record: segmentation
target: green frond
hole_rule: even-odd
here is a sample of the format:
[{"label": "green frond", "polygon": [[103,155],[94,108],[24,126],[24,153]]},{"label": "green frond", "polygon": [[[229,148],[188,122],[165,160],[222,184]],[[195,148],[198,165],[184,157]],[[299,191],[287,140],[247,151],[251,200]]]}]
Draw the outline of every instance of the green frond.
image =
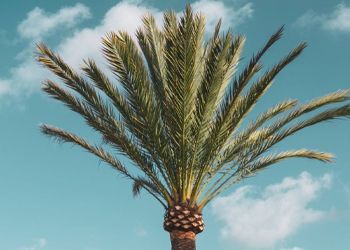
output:
[{"label": "green frond", "polygon": [[302,150],[296,150],[286,151],[276,154],[271,154],[267,156],[262,157],[258,159],[254,162],[246,167],[243,167],[243,169],[246,168],[252,171],[260,170],[270,165],[278,162],[284,159],[296,157],[312,159],[315,159],[324,162],[332,162],[334,155],[329,153],[315,151],[304,149],[300,149]]},{"label": "green frond", "polygon": [[129,157],[144,173],[148,175],[157,183],[164,193],[168,192],[161,182],[151,162],[138,146],[138,143],[131,141],[125,133],[125,129],[116,120],[112,120],[112,116],[104,117],[100,117],[96,116],[90,106],[80,100],[51,81],[46,81],[43,87],[43,90],[56,99],[62,102],[74,111],[82,115],[87,123],[93,128],[100,133],[105,141],[122,153]]},{"label": "green frond", "polygon": [[249,63],[242,72],[234,81],[231,88],[228,91],[220,109],[222,111],[218,116],[222,118],[227,117],[227,114],[230,113],[234,106],[236,100],[252,78],[261,68],[259,62],[262,57],[270,47],[282,37],[284,27],[282,26],[272,35],[262,49],[255,55],[251,59]]},{"label": "green frond", "polygon": [[[112,154],[106,151],[100,146],[93,146],[83,139],[74,134],[60,129],[55,127],[43,124],[40,128],[43,134],[53,138],[59,142],[72,143],[73,145],[77,145],[83,148],[89,152],[97,156],[98,158],[112,166],[115,169],[124,176],[130,179],[135,183],[139,183],[145,190],[153,196],[165,207],[166,206],[162,199],[164,199],[163,193],[159,192],[159,188],[150,181],[148,181],[144,178],[136,177],[132,176],[127,170],[117,159],[112,156]],[[138,187],[135,187],[134,183],[133,188],[134,195]]]},{"label": "green frond", "polygon": [[291,150],[273,154],[261,157],[255,161],[250,164],[241,166],[240,165],[239,169],[232,174],[224,181],[218,185],[217,185],[215,189],[211,189],[209,193],[205,197],[202,201],[199,206],[203,207],[211,201],[211,200],[219,195],[236,183],[242,180],[242,179],[254,176],[257,172],[262,170],[266,168],[283,160],[291,158],[305,158],[314,160],[318,160],[327,163],[332,162],[334,158],[333,154],[322,152],[304,149],[298,150]]},{"label": "green frond", "polygon": [[150,15],[146,15],[143,19],[144,29],[139,28],[136,32],[136,36],[142,52],[147,63],[149,74],[154,91],[155,101],[158,105],[158,109],[159,114],[162,118],[157,119],[162,123],[162,133],[161,135],[163,144],[155,143],[158,148],[156,154],[161,156],[161,160],[167,176],[164,180],[169,179],[169,185],[173,186],[174,196],[177,196],[176,186],[175,182],[176,182],[174,165],[173,156],[173,144],[168,142],[174,142],[172,134],[165,131],[170,131],[171,122],[169,124],[165,118],[169,113],[168,107],[170,107],[168,95],[166,74],[165,57],[163,48],[165,44],[164,34],[157,27],[154,17]]},{"label": "green frond", "polygon": [[[222,131],[227,129],[228,124],[229,114],[232,114],[234,106],[240,94],[253,76],[262,68],[259,62],[261,58],[270,47],[277,41],[281,38],[283,31],[283,27],[280,27],[270,38],[262,49],[254,56],[252,58],[249,63],[244,69],[241,74],[237,77],[235,79],[231,86],[226,93],[224,98],[219,108],[216,116],[216,120],[213,126],[209,127],[210,132],[207,133],[210,135],[205,138],[206,142],[205,145],[212,145],[214,148],[214,142]],[[216,26],[213,38],[217,37],[220,29],[221,22],[218,22],[217,26]],[[210,149],[205,150],[211,152],[211,147],[206,147]],[[208,158],[209,153],[204,153]]]},{"label": "green frond", "polygon": [[141,182],[137,180],[133,182],[132,191],[134,197],[136,197],[140,195],[141,190],[143,186]]},{"label": "green frond", "polygon": [[229,80],[233,75],[240,57],[241,52],[244,44],[244,38],[240,36],[236,38],[233,42],[230,34],[228,33],[224,39],[224,41],[218,38],[213,38],[211,47],[210,48],[206,60],[206,66],[205,73],[197,99],[197,110],[196,119],[198,120],[199,124],[196,129],[198,129],[198,137],[203,138],[207,132],[207,128],[212,121],[216,109],[221,100],[229,82]]},{"label": "green frond", "polygon": [[126,97],[127,101],[131,106],[135,114],[133,118],[136,124],[131,131],[140,141],[143,147],[148,150],[164,180],[166,180],[168,186],[175,182],[174,177],[173,170],[168,167],[172,165],[168,158],[171,154],[170,148],[167,142],[164,125],[160,116],[161,112],[160,104],[155,101],[155,93],[149,80],[145,66],[136,46],[128,34],[121,32],[119,34],[111,33],[103,40],[104,48],[104,53],[111,66],[112,70],[117,76],[123,87],[126,92]]},{"label": "green frond", "polygon": [[296,108],[288,114],[266,127],[264,133],[258,136],[255,141],[250,141],[249,145],[250,149],[249,153],[255,150],[257,152],[262,152],[266,150],[280,141],[289,136],[302,129],[320,122],[342,117],[348,117],[348,105],[343,106],[338,108],[329,109],[325,111],[315,115],[308,119],[297,123],[293,125],[289,128],[281,131],[286,125],[304,115],[308,113],[319,109],[325,106],[349,100],[349,90],[343,90],[332,93],[320,98],[315,99],[308,103]]},{"label": "green frond", "polygon": [[142,132],[145,130],[145,126],[141,126],[139,121],[143,119],[143,117],[138,117],[122,94],[119,91],[116,86],[112,84],[105,74],[98,68],[93,60],[85,61],[85,65],[83,68],[84,71],[99,89],[101,89],[111,100],[114,105],[120,113],[123,121],[129,132],[141,140],[143,147],[147,149],[150,154],[155,154],[152,150],[153,145],[148,145],[150,144],[149,140],[144,139],[145,137]]},{"label": "green frond", "polygon": [[103,50],[105,55],[108,60],[113,71],[115,73],[126,92],[126,99],[135,113],[138,126],[135,131],[139,133],[139,138],[148,138],[150,133],[154,139],[160,140],[162,129],[162,124],[160,123],[159,108],[154,99],[154,91],[150,82],[148,76],[145,66],[136,46],[129,35],[123,32],[118,33],[120,34],[110,33],[103,41],[104,46]]},{"label": "green frond", "polygon": [[350,106],[349,104],[337,108],[329,109],[325,111],[315,115],[310,118],[303,121],[297,123],[288,128],[278,132],[274,134],[267,129],[262,134],[257,136],[256,141],[250,141],[250,145],[249,150],[246,151],[245,156],[240,158],[244,159],[248,163],[253,161],[259,156],[284,139],[293,134],[307,127],[326,121],[339,118],[343,118],[350,117]]},{"label": "green frond", "polygon": [[147,177],[137,177],[133,180],[132,191],[134,197],[139,196],[142,189],[144,189],[150,194],[157,200],[161,203],[161,205],[165,208],[167,207],[164,201],[164,199],[162,195],[159,191],[157,187],[158,186],[155,186],[151,180],[147,179]]},{"label": "green frond", "polygon": [[96,87],[105,93],[110,99],[113,104],[119,112],[126,123],[130,122],[130,124],[133,120],[134,113],[124,96],[120,92],[118,89],[108,78],[97,66],[94,60],[90,59],[84,62],[82,69],[91,80],[95,87]]},{"label": "green frond", "polygon": [[236,102],[234,106],[235,107],[231,114],[227,114],[230,118],[229,120],[223,117],[224,122],[221,127],[219,125],[219,128],[215,127],[208,139],[206,143],[212,145],[206,153],[205,159],[208,159],[202,164],[206,165],[216,157],[225,145],[230,138],[232,134],[239,126],[248,113],[250,112],[259,99],[260,99],[270,86],[273,80],[280,71],[287,65],[297,58],[306,46],[303,42],[294,49],[276,65],[272,69],[268,71],[254,83],[248,91],[248,93],[240,97]]},{"label": "green frond", "polygon": [[203,48],[204,30],[204,18],[201,14],[194,15],[190,7],[187,7],[182,17],[177,21],[174,12],[166,12],[164,15],[164,30],[165,48],[164,52],[166,75],[167,88],[165,92],[167,104],[164,119],[169,136],[169,140],[177,156],[174,163],[176,170],[182,174],[176,179],[181,193],[180,200],[186,201],[188,178],[186,171],[189,167],[193,136],[192,131],[192,125],[194,120],[195,106],[197,91],[200,85],[204,68],[203,60],[204,52]]},{"label": "green frond", "polygon": [[64,82],[66,86],[78,93],[93,107],[98,105],[102,100],[93,87],[81,77],[68,65],[64,62],[62,58],[49,49],[45,44],[42,43],[37,45],[37,58],[36,56],[37,61],[41,63],[45,67],[47,68]]},{"label": "green frond", "polygon": [[121,31],[118,35],[114,33],[110,33],[108,37],[103,40],[104,47],[103,51],[110,64],[111,68],[118,78],[123,87],[126,92],[126,99],[134,112],[137,126],[134,131],[139,138],[145,138],[150,139],[150,135],[158,141],[161,137],[160,133],[163,131],[161,122],[160,124],[159,108],[154,99],[154,92],[150,83],[145,66],[136,46],[129,35]]},{"label": "green frond", "polygon": [[[242,120],[246,115],[252,108],[266,91],[278,73],[287,65],[299,56],[306,46],[306,44],[302,43],[294,49],[274,67],[266,73],[254,83],[250,89],[247,94],[242,97],[235,107],[235,110],[233,114],[233,119],[230,120],[232,125],[228,127],[229,134],[231,134],[234,129],[240,124]],[[227,134],[224,131],[223,134]]]},{"label": "green frond", "polygon": [[147,189],[154,193],[156,195],[161,195],[161,194],[157,188],[153,183],[153,182],[146,177],[142,177],[138,176],[140,177],[136,177],[134,182],[133,185],[132,191],[134,196],[140,195],[140,192],[142,188]]},{"label": "green frond", "polygon": [[343,106],[336,108],[329,109],[325,111],[315,115],[310,118],[300,122],[284,130],[273,135],[268,139],[266,144],[264,148],[268,148],[287,137],[307,127],[323,122],[339,118],[350,118],[350,105],[348,104]]},{"label": "green frond", "polygon": [[[213,37],[210,42],[210,46],[206,60],[206,66],[205,73],[198,96],[195,123],[193,129],[195,136],[193,144],[194,144],[192,163],[193,168],[198,168],[198,164],[200,164],[201,154],[205,146],[205,138],[207,137],[208,129],[212,124],[216,109],[221,99],[238,62],[239,61],[244,42],[244,37],[238,36],[233,42],[229,32],[222,41],[219,37]],[[196,184],[201,181],[205,168],[202,167],[199,171],[193,186],[200,187]],[[197,188],[192,191],[195,193]]]},{"label": "green frond", "polygon": [[277,131],[290,122],[298,118],[303,115],[321,108],[328,105],[340,103],[346,101],[350,99],[349,92],[350,94],[350,90],[340,90],[319,98],[317,98],[301,106],[296,108],[293,112],[290,112],[286,117],[282,118],[276,122],[272,125],[270,130],[273,132]]},{"label": "green frond", "polygon": [[120,162],[109,153],[105,151],[102,147],[97,146],[93,146],[83,139],[74,134],[55,127],[48,125],[44,124],[40,126],[40,128],[42,133],[50,137],[51,137],[59,142],[70,143],[77,145],[81,147],[100,158],[103,161],[109,164],[115,168],[119,172],[123,175],[131,179],[135,179]]},{"label": "green frond", "polygon": [[163,34],[156,25],[155,19],[152,15],[148,15],[143,18],[144,29],[139,28],[136,32],[136,36],[139,44],[144,56],[147,63],[154,90],[157,97],[157,101],[163,106],[166,102],[165,95],[165,90],[167,89],[166,78],[165,61],[163,49],[165,43]]},{"label": "green frond", "polygon": [[288,100],[277,104],[271,108],[259,115],[259,116],[256,120],[251,122],[239,133],[232,136],[223,148],[221,153],[219,155],[218,159],[222,159],[215,165],[214,171],[221,168],[223,165],[233,161],[237,153],[241,151],[247,146],[253,143],[267,133],[267,128],[259,129],[262,126],[268,121],[274,118],[284,112],[291,109],[297,105],[297,100]]}]

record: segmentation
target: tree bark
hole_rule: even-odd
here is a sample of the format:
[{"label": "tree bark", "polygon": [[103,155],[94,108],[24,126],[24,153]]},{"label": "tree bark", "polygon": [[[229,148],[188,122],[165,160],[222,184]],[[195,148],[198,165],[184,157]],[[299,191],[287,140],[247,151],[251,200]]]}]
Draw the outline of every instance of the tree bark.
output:
[{"label": "tree bark", "polygon": [[172,248],[172,250],[196,250],[195,239],[196,241],[196,235],[195,233],[190,231],[187,232],[183,231],[179,231],[175,230],[171,232],[170,231],[170,236]]}]

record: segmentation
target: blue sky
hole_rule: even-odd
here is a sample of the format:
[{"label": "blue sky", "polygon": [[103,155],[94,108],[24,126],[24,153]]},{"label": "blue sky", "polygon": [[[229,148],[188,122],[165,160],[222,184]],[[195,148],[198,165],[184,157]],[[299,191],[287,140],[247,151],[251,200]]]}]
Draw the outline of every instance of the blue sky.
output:
[{"label": "blue sky", "polygon": [[[82,58],[93,57],[101,64],[105,64],[99,52],[101,38],[107,31],[122,29],[131,32],[140,24],[140,17],[146,12],[151,12],[161,21],[161,11],[170,8],[180,12],[187,1],[163,1],[155,0],[133,1],[25,1],[13,0],[0,3],[0,225],[0,249],[9,250],[103,250],[170,249],[169,236],[162,228],[163,209],[145,193],[140,198],[132,199],[131,184],[118,176],[113,170],[79,148],[56,144],[39,133],[38,125],[44,122],[57,125],[78,133],[92,140],[97,138],[78,116],[40,92],[40,82],[51,75],[41,69],[33,59],[34,43],[44,41],[74,67],[79,68]],[[280,145],[279,149],[306,147],[334,153],[337,157],[336,162],[328,165],[306,160],[292,160],[284,162],[232,188],[204,210],[207,230],[198,236],[198,249],[287,250],[346,250],[350,244],[350,153],[350,121],[342,120],[326,123],[304,131]],[[282,72],[254,112],[254,115],[279,101],[288,98],[297,98],[303,102],[336,90],[350,88],[349,60],[350,56],[350,1],[293,1],[199,0],[191,2],[195,8],[206,14],[209,34],[218,16],[223,17],[223,28],[231,27],[234,33],[246,34],[247,39],[244,55],[246,59],[260,47],[270,34],[282,24],[286,25],[284,39],[268,53],[264,60],[265,65],[270,65],[284,55],[300,41],[307,41],[309,46],[301,57]]]}]

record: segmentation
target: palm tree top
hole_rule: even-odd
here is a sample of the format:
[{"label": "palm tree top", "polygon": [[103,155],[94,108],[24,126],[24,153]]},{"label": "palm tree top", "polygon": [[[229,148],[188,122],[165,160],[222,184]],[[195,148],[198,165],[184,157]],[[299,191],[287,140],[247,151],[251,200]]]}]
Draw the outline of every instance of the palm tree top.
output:
[{"label": "palm tree top", "polygon": [[[235,184],[284,159],[299,157],[331,162],[333,154],[306,149],[271,152],[276,144],[303,129],[324,121],[350,116],[349,90],[340,90],[303,104],[293,99],[277,103],[244,126],[242,122],[271,85],[280,71],[297,58],[307,46],[301,42],[276,64],[262,73],[262,57],[282,37],[283,27],[279,28],[241,70],[237,71],[245,40],[243,36],[220,31],[221,22],[217,23],[214,32],[209,39],[205,39],[205,17],[199,13],[194,13],[189,4],[180,18],[174,11],[164,12],[163,29],[158,28],[153,15],[143,17],[143,26],[136,31],[136,41],[126,32],[110,32],[102,40],[104,56],[116,80],[110,78],[90,59],[84,60],[83,75],[76,72],[44,44],[38,44],[37,60],[59,77],[65,86],[47,79],[43,84],[43,90],[83,117],[87,124],[102,136],[103,146],[93,144],[75,134],[50,125],[41,125],[42,132],[62,142],[69,142],[80,146],[110,165],[122,175],[133,182],[132,192],[137,196],[143,188],[166,208],[183,204],[200,212],[211,200]],[[133,163],[125,167],[115,155],[126,155]]]}]

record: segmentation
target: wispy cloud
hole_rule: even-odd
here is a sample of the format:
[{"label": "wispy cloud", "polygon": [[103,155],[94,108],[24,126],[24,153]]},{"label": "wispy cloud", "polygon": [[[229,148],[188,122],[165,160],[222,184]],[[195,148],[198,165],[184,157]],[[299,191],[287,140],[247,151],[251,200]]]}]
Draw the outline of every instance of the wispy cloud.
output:
[{"label": "wispy cloud", "polygon": [[321,14],[311,10],[307,12],[297,19],[296,24],[299,26],[304,27],[313,26],[317,26],[325,30],[343,32],[350,32],[350,6],[344,3],[339,3],[334,9],[331,13],[325,13]]},{"label": "wispy cloud", "polygon": [[319,178],[312,177],[309,173],[303,171],[298,178],[293,178],[289,177],[284,179],[279,183],[271,185],[260,191],[258,188],[251,186],[243,186],[230,195],[225,197],[221,197],[215,200],[212,205],[212,211],[217,218],[225,224],[221,232],[224,238],[246,246],[250,248],[271,248],[277,243],[295,232],[304,224],[310,223],[321,220],[327,216],[328,212],[311,208],[309,207],[310,203],[317,198],[321,190],[330,186],[331,182],[331,177],[328,173]]},{"label": "wispy cloud", "polygon": [[[4,78],[0,77],[0,96],[14,97],[19,96],[28,95],[39,90],[40,82],[49,75],[47,71],[43,70],[33,59],[33,44],[42,38],[49,38],[58,27],[60,32],[63,32],[69,28],[75,27],[74,33],[66,36],[51,47],[60,54],[67,63],[76,68],[81,65],[82,59],[93,58],[101,65],[105,65],[101,55],[101,37],[110,31],[125,30],[130,33],[134,33],[137,27],[141,25],[141,17],[147,13],[153,13],[160,26],[162,21],[162,11],[141,1],[124,0],[118,3],[108,10],[101,21],[94,27],[77,28],[76,24],[85,19],[91,16],[89,8],[82,4],[77,4],[73,6],[63,8],[54,13],[48,13],[38,7],[29,12],[26,19],[21,22],[18,27],[18,32],[20,36],[27,39],[28,45],[24,50],[18,53],[24,58],[18,65],[10,69],[10,77]],[[243,22],[252,16],[253,8],[251,3],[246,3],[242,5],[235,3],[229,5],[221,1],[209,0],[200,0],[192,4],[196,11],[200,11],[206,15],[208,26],[207,32],[212,31],[216,22],[222,17],[223,21],[222,28],[234,27],[238,24]]]},{"label": "wispy cloud", "polygon": [[78,3],[74,6],[70,7],[64,7],[59,10],[55,13],[48,13],[44,10],[38,7],[37,7],[32,10],[27,14],[27,18],[20,23],[18,27],[18,32],[21,37],[26,38],[32,38],[36,39],[40,38],[44,35],[51,33],[58,27],[73,27],[80,21],[86,19],[90,17],[90,11],[88,7],[82,4]]},{"label": "wispy cloud", "polygon": [[33,57],[34,48],[34,44],[43,38],[53,34],[53,31],[59,28],[61,32],[74,27],[76,24],[90,16],[90,12],[88,7],[82,4],[77,4],[73,6],[61,8],[55,13],[48,13],[37,7],[28,13],[26,18],[18,25],[17,30],[20,37],[25,38],[27,45],[23,50],[17,53],[16,58],[19,62],[15,67],[11,68],[7,78],[2,78],[0,75],[0,96],[4,96],[8,98],[16,98],[14,97],[29,95],[39,89],[40,82],[43,78],[48,76],[48,73],[38,66]]},{"label": "wispy cloud", "polygon": [[0,79],[0,97],[3,94],[9,93],[10,91],[10,81],[5,79]]},{"label": "wispy cloud", "polygon": [[213,31],[218,20],[222,18],[223,23],[222,27],[223,29],[234,28],[245,21],[253,16],[254,9],[253,8],[253,4],[249,2],[241,6],[228,5],[223,2],[210,0],[199,0],[201,1],[194,2],[193,5],[194,10],[202,12],[206,17],[206,27],[208,32]]},{"label": "wispy cloud", "polygon": [[34,239],[32,244],[28,246],[20,247],[19,250],[43,250],[47,244],[47,239],[43,238],[38,238],[40,239]]}]

